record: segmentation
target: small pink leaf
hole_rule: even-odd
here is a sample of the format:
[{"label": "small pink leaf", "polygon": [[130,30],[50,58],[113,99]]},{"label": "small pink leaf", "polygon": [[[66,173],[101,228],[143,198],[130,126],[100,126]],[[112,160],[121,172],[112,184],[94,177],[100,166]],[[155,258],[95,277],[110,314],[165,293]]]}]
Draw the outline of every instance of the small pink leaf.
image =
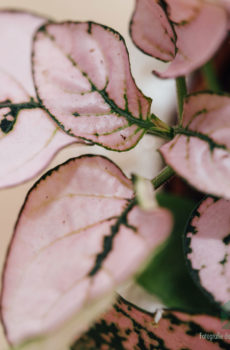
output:
[{"label": "small pink leaf", "polygon": [[39,99],[56,121],[67,133],[90,140],[110,149],[122,151],[134,147],[144,133],[143,129],[150,115],[151,100],[143,95],[137,87],[131,75],[127,50],[123,39],[118,33],[107,27],[93,23],[74,23],[66,22],[59,24],[52,23],[42,27],[35,36],[33,52],[33,63],[34,79]]},{"label": "small pink leaf", "polygon": [[[192,315],[177,311],[171,310],[164,310],[162,317],[157,325],[155,321],[155,315],[144,311],[127,302],[123,299],[119,299],[112,309],[108,312],[84,335],[72,346],[71,350],[113,350],[122,349],[126,350],[141,349],[165,350],[194,349],[206,350],[229,349],[230,340],[226,336],[226,330],[222,329],[221,321],[218,318],[206,315]],[[219,338],[215,337],[218,332]]]},{"label": "small pink leaf", "polygon": [[222,305],[230,301],[230,296],[229,278],[230,272],[230,244],[230,202],[223,199],[216,199],[209,197],[202,202],[194,213],[187,232],[185,241],[187,257],[195,279],[216,302]]},{"label": "small pink leaf", "polygon": [[[132,199],[134,195],[131,182],[111,161],[99,156],[86,156],[73,159],[47,173],[31,190],[28,195],[18,220],[7,258],[3,280],[3,288],[1,304],[2,316],[9,341],[14,344],[18,343],[28,338],[46,335],[65,324],[74,315],[79,315],[78,320],[74,327],[74,335],[81,331],[95,316],[91,310],[92,304],[100,302],[119,285],[136,272],[149,254],[167,238],[171,228],[171,217],[166,209],[156,209],[152,211],[143,211],[134,205]],[[86,308],[88,314],[84,315]]]},{"label": "small pink leaf", "polygon": [[145,53],[149,55],[157,58],[163,61],[171,61],[175,57],[176,53],[176,49],[175,44],[176,40],[176,36],[172,26],[168,19],[167,15],[159,2],[150,0],[136,0],[136,4],[132,19],[130,25],[130,33],[135,45],[139,48]]},{"label": "small pink leaf", "polygon": [[210,93],[199,93],[188,97],[185,101],[184,108],[184,113],[183,128],[177,130],[178,135],[175,136],[173,140],[163,145],[160,150],[165,160],[178,174],[186,179],[191,184],[201,191],[213,194],[227,198],[230,198],[230,156],[229,152],[230,146],[230,121],[229,117],[230,111],[230,97],[226,96],[217,95]]},{"label": "small pink leaf", "polygon": [[162,78],[172,78],[185,75],[198,68],[211,58],[224,39],[227,33],[227,14],[224,8],[208,1],[190,0],[183,1],[181,0],[167,0],[161,3],[156,1],[146,0],[136,0],[136,9],[131,24],[131,33],[134,43],[143,51],[154,57],[171,62],[171,63],[164,73],[155,73]]}]

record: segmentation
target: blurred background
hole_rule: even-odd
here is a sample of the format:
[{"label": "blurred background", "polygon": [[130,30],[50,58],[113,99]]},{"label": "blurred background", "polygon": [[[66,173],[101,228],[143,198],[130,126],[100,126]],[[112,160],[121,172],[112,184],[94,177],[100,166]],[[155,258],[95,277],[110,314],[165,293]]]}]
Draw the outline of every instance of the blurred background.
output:
[{"label": "blurred background", "polygon": [[[170,119],[175,107],[175,102],[174,81],[169,80],[165,81],[160,80],[154,77],[150,72],[154,69],[161,70],[165,69],[165,64],[146,56],[136,49],[129,38],[128,29],[129,22],[134,6],[135,0],[38,0],[0,0],[0,9],[12,8],[30,11],[50,17],[55,20],[59,21],[68,20],[75,20],[79,21],[92,20],[99,23],[105,24],[119,31],[125,38],[130,55],[131,67],[132,72],[138,86],[145,94],[153,99],[152,110],[162,119],[166,121]],[[156,150],[160,144],[160,140],[151,136],[145,136],[134,150],[128,152],[120,153],[107,151],[97,146],[92,147],[75,145],[68,148],[60,152],[55,158],[48,168],[60,163],[71,157],[86,153],[97,153],[105,155],[112,159],[128,174],[132,172],[151,178],[158,172],[161,166],[160,156]],[[7,249],[9,243],[13,232],[13,228],[19,211],[23,203],[26,194],[29,189],[36,180],[35,179],[25,184],[12,189],[0,190],[0,271],[2,269]],[[5,349],[6,345],[5,337],[1,328],[0,335],[0,350]]]}]

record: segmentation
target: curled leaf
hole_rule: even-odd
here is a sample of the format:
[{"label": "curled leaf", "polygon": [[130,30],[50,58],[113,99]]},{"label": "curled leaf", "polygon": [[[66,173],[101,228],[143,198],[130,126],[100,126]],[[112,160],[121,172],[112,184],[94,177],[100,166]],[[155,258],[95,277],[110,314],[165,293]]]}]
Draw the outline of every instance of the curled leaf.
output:
[{"label": "curled leaf", "polygon": [[[18,220],[5,265],[1,309],[7,337],[11,343],[16,344],[28,338],[48,335],[67,323],[74,318],[72,330],[76,336],[95,316],[94,309],[98,303],[102,303],[104,297],[112,293],[114,289],[137,271],[151,252],[167,238],[171,228],[171,216],[164,208],[146,212],[135,206],[131,181],[111,161],[99,156],[86,156],[73,159],[47,173],[31,190],[28,195]],[[62,338],[67,342],[74,339]]]},{"label": "curled leaf", "polygon": [[136,0],[136,6],[130,26],[131,35],[136,46],[146,53],[154,57],[171,63],[164,73],[155,73],[162,78],[171,78],[185,75],[198,68],[211,58],[224,39],[227,33],[227,14],[224,8],[218,4],[205,0],[201,1],[197,0],[169,0],[163,1],[141,0]]},{"label": "curled leaf", "polygon": [[185,239],[185,246],[187,259],[192,270],[192,274],[197,282],[213,300],[222,306],[230,300],[230,288],[229,283],[230,263],[229,259],[230,255],[230,233],[230,202],[223,199],[216,199],[208,196],[199,206],[195,211],[189,224],[187,229],[187,233]]},{"label": "curled leaf", "polygon": [[121,151],[134,147],[144,133],[146,127],[150,126],[151,122],[147,120],[150,116],[151,99],[144,96],[136,86],[131,74],[127,50],[123,39],[118,33],[107,27],[91,22],[81,23],[66,22],[58,24],[50,23],[40,28],[35,37],[33,51],[33,67],[34,79],[39,99],[57,123],[68,133],[92,141],[110,149]]},{"label": "curled leaf", "polygon": [[230,338],[226,336],[226,332],[222,328],[222,324],[218,318],[206,315],[192,315],[177,311],[171,310],[164,310],[160,321],[156,314],[151,314],[140,309],[120,298],[111,310],[104,314],[104,316],[84,335],[71,347],[71,350],[115,350],[119,349],[123,350],[144,349],[176,350],[181,349],[199,349],[204,350],[229,349]]},{"label": "curled leaf", "polygon": [[62,148],[77,141],[76,138],[70,137],[60,130],[45,111],[41,109],[33,98],[35,94],[31,71],[31,53],[32,39],[34,32],[46,19],[38,17],[31,14],[18,11],[0,11],[0,44],[2,48],[0,58],[0,81],[1,79],[0,91],[0,188],[14,186],[33,178],[47,166],[57,152]]},{"label": "curled leaf", "polygon": [[187,97],[184,105],[183,128],[179,128],[175,129],[176,135],[173,140],[163,145],[160,150],[165,160],[178,174],[186,179],[191,184],[201,191],[230,199],[230,156],[229,152],[230,146],[230,121],[229,117],[230,109],[230,96],[218,95],[210,93],[199,93]]}]

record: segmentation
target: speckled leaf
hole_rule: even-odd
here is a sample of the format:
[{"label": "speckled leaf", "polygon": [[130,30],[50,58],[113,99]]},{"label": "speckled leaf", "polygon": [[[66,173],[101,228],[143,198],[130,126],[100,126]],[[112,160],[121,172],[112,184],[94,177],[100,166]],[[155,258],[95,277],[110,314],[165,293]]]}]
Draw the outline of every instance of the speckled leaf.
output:
[{"label": "speckled leaf", "polygon": [[151,99],[144,96],[136,86],[131,75],[127,50],[123,39],[118,33],[107,27],[90,22],[82,23],[65,22],[60,24],[48,24],[40,29],[35,36],[33,52],[33,63],[34,79],[39,99],[51,115],[64,130],[72,135],[79,136],[92,141],[110,149],[121,151],[133,148],[144,133],[142,126],[146,125],[146,119],[150,118],[150,111]]},{"label": "speckled leaf", "polygon": [[[205,315],[192,315],[177,311],[171,310],[165,310],[160,321],[156,324],[154,315],[137,308],[133,305],[120,298],[113,308],[108,312],[83,336],[71,347],[71,350],[138,350],[142,349],[151,350],[151,349],[158,350],[192,350],[197,349],[206,350],[229,349],[230,345],[229,338],[225,339],[227,333],[222,328],[222,324],[218,318]],[[215,339],[218,332],[219,339]]]},{"label": "speckled leaf", "polygon": [[[143,211],[134,205],[132,183],[111,161],[99,156],[85,156],[80,158],[75,158],[47,173],[32,189],[29,193],[18,220],[7,258],[4,272],[1,311],[8,339],[14,344],[33,336],[41,336],[52,331],[77,314],[77,322],[73,327],[75,336],[95,315],[89,311],[90,305],[100,301],[110,292],[137,271],[153,249],[163,242],[171,231],[171,216],[167,210],[158,208],[152,211]],[[87,316],[83,313],[88,309]]]},{"label": "speckled leaf", "polygon": [[229,283],[230,267],[230,263],[229,259],[230,253],[230,203],[228,200],[220,199],[215,199],[211,197],[207,197],[199,206],[193,214],[192,218],[188,226],[185,241],[185,246],[187,258],[192,271],[192,275],[201,287],[218,303],[222,305],[230,301],[230,287]]},{"label": "speckled leaf", "polygon": [[160,150],[165,160],[176,172],[187,180],[191,184],[201,191],[228,198],[230,198],[230,156],[229,152],[230,146],[230,121],[229,117],[230,111],[230,97],[226,96],[217,95],[210,93],[201,93],[189,96],[185,101],[184,108],[184,113],[183,128],[176,129],[177,134],[173,140],[163,145]]},{"label": "speckled leaf", "polygon": [[35,93],[32,79],[30,58],[31,54],[32,39],[34,32],[45,20],[41,18],[28,13],[13,11],[0,11],[0,43],[1,47],[0,64],[0,159],[1,166],[0,169],[0,188],[13,186],[23,182],[35,176],[45,168],[59,149],[72,143],[77,141],[76,138],[71,137],[62,132],[50,118],[46,112],[41,109],[33,107]]},{"label": "speckled leaf", "polygon": [[165,0],[167,1],[136,0],[136,9],[131,24],[131,34],[134,42],[140,49],[154,57],[171,62],[168,68],[162,73],[155,73],[162,78],[171,78],[185,75],[201,66],[210,58],[211,58],[220,45],[227,33],[227,15],[225,10],[217,4],[212,3],[208,1],[190,0]]}]

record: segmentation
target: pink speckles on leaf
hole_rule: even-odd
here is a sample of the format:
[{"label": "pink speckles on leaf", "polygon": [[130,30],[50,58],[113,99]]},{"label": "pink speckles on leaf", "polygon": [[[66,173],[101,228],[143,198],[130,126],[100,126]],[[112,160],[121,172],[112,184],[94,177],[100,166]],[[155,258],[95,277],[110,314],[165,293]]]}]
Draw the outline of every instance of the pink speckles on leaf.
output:
[{"label": "pink speckles on leaf", "polygon": [[82,331],[95,316],[94,305],[99,303],[119,285],[135,273],[154,249],[164,242],[171,230],[171,217],[167,210],[158,208],[152,211],[143,211],[134,205],[132,184],[114,163],[102,157],[90,155],[73,159],[49,172],[35,185],[29,193],[18,220],[6,263],[3,281],[3,289],[1,305],[2,315],[8,338],[14,345],[28,338],[48,335],[63,326],[76,315],[77,319],[67,340],[64,336],[62,341],[72,342],[74,336]]},{"label": "pink speckles on leaf", "polygon": [[185,178],[188,182],[201,191],[228,198],[230,198],[230,156],[229,152],[230,146],[230,121],[229,117],[230,109],[230,96],[218,95],[210,93],[199,93],[186,98],[184,106],[183,124],[183,128],[177,129],[176,134],[173,140],[163,145],[160,150],[166,162],[181,176]]},{"label": "pink speckles on leaf", "polygon": [[136,0],[136,8],[131,23],[131,35],[134,42],[142,51],[154,57],[171,63],[164,73],[155,73],[162,78],[172,78],[185,75],[200,67],[212,57],[224,39],[227,33],[227,14],[224,8],[217,4],[205,0],[201,1],[197,0],[167,0],[163,2],[146,0]]},{"label": "pink speckles on leaf", "polygon": [[123,151],[134,147],[144,133],[144,129],[134,124],[141,119],[145,120],[149,118],[151,100],[143,95],[137,87],[131,75],[127,50],[123,40],[118,33],[109,28],[91,22],[81,23],[73,23],[67,22],[59,24],[48,24],[40,29],[35,36],[33,52],[33,63],[34,79],[39,99],[56,121],[68,133],[94,142],[113,150]]},{"label": "pink speckles on leaf", "polygon": [[[229,349],[230,339],[225,339],[226,331],[222,327],[222,323],[218,318],[206,315],[192,315],[177,311],[171,310],[164,310],[162,317],[158,323],[155,322],[155,314],[151,314],[144,311],[127,302],[123,299],[119,298],[117,302],[112,309],[105,313],[103,317],[97,321],[95,325],[73,345],[72,350],[113,350],[122,349],[126,350],[153,349],[165,350],[194,349],[208,350]],[[219,333],[219,340],[214,336]],[[209,337],[201,338],[206,336],[208,333]]]},{"label": "pink speckles on leaf", "polygon": [[229,259],[230,253],[230,202],[223,199],[215,199],[211,197],[208,197],[201,203],[194,213],[193,217],[188,228],[185,240],[185,246],[187,258],[192,269],[192,273],[203,289],[205,289],[217,303],[223,305],[230,300],[230,286],[229,282],[230,274],[230,263]]}]

